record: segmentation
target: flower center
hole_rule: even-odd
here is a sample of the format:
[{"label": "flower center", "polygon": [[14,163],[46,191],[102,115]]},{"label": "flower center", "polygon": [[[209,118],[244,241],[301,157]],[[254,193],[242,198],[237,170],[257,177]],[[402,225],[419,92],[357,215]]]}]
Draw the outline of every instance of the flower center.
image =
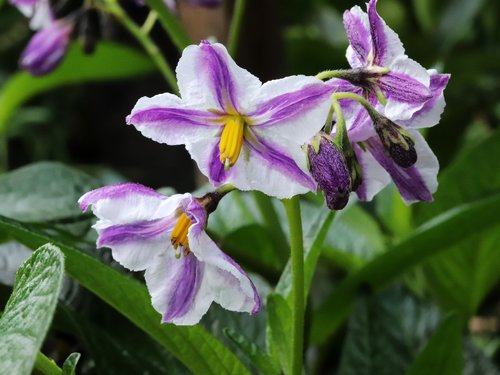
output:
[{"label": "flower center", "polygon": [[172,232],[171,237],[171,243],[176,251],[180,245],[187,251],[189,251],[188,234],[188,230],[192,223],[186,214],[182,213],[179,218]]},{"label": "flower center", "polygon": [[222,132],[220,143],[219,142],[220,160],[226,170],[233,166],[237,160],[241,151],[243,140],[245,122],[241,116],[229,116]]}]

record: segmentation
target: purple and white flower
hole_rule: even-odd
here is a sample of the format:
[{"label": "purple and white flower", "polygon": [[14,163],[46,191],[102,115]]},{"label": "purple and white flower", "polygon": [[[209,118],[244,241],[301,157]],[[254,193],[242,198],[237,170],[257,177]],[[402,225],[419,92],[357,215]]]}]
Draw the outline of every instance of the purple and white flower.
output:
[{"label": "purple and white flower", "polygon": [[109,247],[112,251],[113,258],[128,269],[136,271],[145,270],[145,280],[152,298],[152,303],[155,309],[162,314],[162,322],[180,325],[195,325],[207,311],[213,301],[230,310],[255,314],[260,308],[260,298],[253,284],[245,272],[208,237],[204,230],[207,220],[207,212],[200,202],[188,193],[167,197],[151,189],[138,184],[124,183],[104,187],[87,193],[79,199],[80,209],[84,211],[91,207],[98,220],[94,227],[98,233],[97,247]]},{"label": "purple and white flower", "polygon": [[73,29],[73,24],[64,20],[58,20],[52,22],[46,27],[36,33],[31,39],[21,55],[20,60],[21,67],[36,76],[47,74],[58,66],[64,57],[68,47],[71,33]]},{"label": "purple and white flower", "polygon": [[50,5],[49,0],[10,0],[10,3],[19,9],[20,12],[24,14],[28,18],[30,18],[30,28],[33,30],[38,30],[43,28],[49,25],[54,19],[54,17]]},{"label": "purple and white flower", "polygon": [[[355,192],[361,200],[370,200],[392,180],[393,180],[399,190],[404,201],[408,203],[419,201],[432,201],[432,194],[437,190],[437,175],[439,168],[438,160],[422,136],[417,129],[434,126],[440,121],[440,117],[445,107],[444,92],[450,76],[449,74],[440,74],[433,70],[429,70],[431,98],[417,111],[412,114],[410,118],[389,118],[386,109],[379,103],[371,102],[379,112],[392,120],[396,125],[401,127],[412,139],[417,158],[413,165],[405,168],[392,157],[383,143],[380,136],[375,129],[373,120],[367,112],[359,103],[345,99],[339,100],[344,111],[349,138],[352,144],[363,174],[362,183]],[[336,91],[356,91],[357,87],[341,80],[332,80],[328,83]]]},{"label": "purple and white flower", "polygon": [[213,185],[231,184],[241,190],[258,190],[275,197],[286,198],[316,189],[316,184],[307,171],[306,158],[301,146],[322,128],[329,111],[330,88],[320,80],[313,77],[293,76],[261,84],[260,80],[234,62],[223,45],[204,42],[199,45],[186,47],[176,69],[181,98],[167,93],[148,98],[142,97],[127,118],[127,123],[132,124],[144,135],[158,142],[172,145],[185,144],[192,157]]},{"label": "purple and white flower", "polygon": [[367,5],[367,13],[363,12],[359,6],[354,7],[344,13],[343,20],[349,41],[346,56],[350,65],[357,73],[351,81],[359,86],[357,90],[362,92],[366,98],[377,100],[377,96],[386,99],[385,115],[391,119],[395,118],[405,120],[411,118],[413,114],[422,108],[431,98],[429,74],[422,66],[407,56],[398,35],[390,28],[386,24],[376,11],[377,0],[371,0]]}]

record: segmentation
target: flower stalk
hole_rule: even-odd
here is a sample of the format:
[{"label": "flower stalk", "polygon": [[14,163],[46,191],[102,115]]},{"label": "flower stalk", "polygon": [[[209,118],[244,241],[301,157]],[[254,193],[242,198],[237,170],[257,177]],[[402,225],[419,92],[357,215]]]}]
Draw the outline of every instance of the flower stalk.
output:
[{"label": "flower stalk", "polygon": [[238,41],[240,33],[242,21],[245,9],[246,4],[246,0],[236,0],[234,5],[234,9],[230,26],[228,38],[228,50],[231,56],[235,55],[237,51]]},{"label": "flower stalk", "polygon": [[288,220],[290,233],[291,255],[292,281],[292,319],[293,323],[292,342],[292,375],[298,375],[302,374],[303,358],[304,315],[305,309],[304,286],[304,258],[303,239],[300,200],[299,195],[292,198],[282,200]]}]

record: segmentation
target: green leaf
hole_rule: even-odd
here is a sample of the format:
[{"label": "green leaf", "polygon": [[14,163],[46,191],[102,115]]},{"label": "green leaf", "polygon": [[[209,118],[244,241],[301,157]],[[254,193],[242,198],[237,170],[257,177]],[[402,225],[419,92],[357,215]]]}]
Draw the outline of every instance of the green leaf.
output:
[{"label": "green leaf", "polygon": [[31,222],[39,222],[79,216],[81,213],[78,207],[77,200],[86,192],[98,186],[98,182],[93,178],[85,173],[56,162],[41,162],[26,166],[0,176],[0,214],[17,220]]},{"label": "green leaf", "polygon": [[[234,374],[250,374],[234,354],[229,351],[224,345],[200,326],[185,327],[160,324],[161,317],[151,306],[150,297],[145,287],[136,280],[126,276],[96,259],[76,248],[57,241],[52,241],[61,248],[66,258],[66,272],[73,277],[82,285],[113,307],[162,345],[181,361],[192,373],[205,375]],[[0,217],[0,229],[5,231],[27,246],[33,248],[52,239],[38,231],[29,228],[16,221]]]},{"label": "green leaf", "polygon": [[402,294],[395,288],[391,288],[375,296],[361,296],[356,302],[348,324],[347,335],[343,346],[343,350],[338,375],[384,375],[403,374],[411,359],[411,349],[405,340],[402,319],[402,305],[397,303]]},{"label": "green leaf", "polygon": [[375,205],[376,211],[384,226],[389,230],[397,237],[402,237],[410,233],[412,229],[412,207],[405,204],[402,199],[399,192],[394,185],[390,185],[376,196]]},{"label": "green leaf", "polygon": [[158,18],[164,29],[168,34],[179,51],[182,52],[191,42],[178,18],[170,11],[163,0],[145,0],[146,4],[153,10],[157,12]]},{"label": "green leaf", "polygon": [[480,230],[492,227],[500,221],[498,213],[500,209],[500,194],[472,203],[464,204],[446,212],[421,226],[403,241],[342,281],[316,312],[311,329],[311,338],[316,343],[322,343],[335,331],[348,315],[357,289],[364,284],[373,288],[379,288],[398,277],[411,268],[421,263],[427,258],[446,249]]},{"label": "green leaf", "polygon": [[3,314],[0,320],[0,374],[30,374],[39,350],[52,320],[58,297],[61,288],[64,272],[64,258],[60,250],[55,246],[47,244],[37,249],[29,259],[19,268],[12,294],[7,303]]},{"label": "green leaf", "polygon": [[268,375],[277,375],[280,373],[279,369],[275,368],[269,355],[263,351],[254,343],[250,341],[244,336],[234,330],[229,328],[225,328],[224,333],[249,359],[251,362],[259,372],[259,374]]},{"label": "green leaf", "polygon": [[444,252],[432,258],[424,264],[423,270],[428,282],[428,286],[437,300],[445,310],[455,310],[459,312],[465,317],[469,317],[474,314],[484,298],[500,279],[500,258],[498,254],[500,239],[500,226],[496,225],[487,230],[477,231],[456,245],[451,247]]},{"label": "green leaf", "polygon": [[282,370],[285,375],[291,374],[293,357],[292,359],[292,341],[291,334],[293,329],[291,315],[292,317],[292,312],[286,300],[280,295],[276,293],[272,293],[268,295],[267,302],[267,310],[269,334],[269,348],[271,353],[276,353],[277,358]]},{"label": "green leaf", "polygon": [[42,77],[35,77],[25,72],[16,73],[4,84],[0,92],[0,135],[6,131],[9,119],[18,107],[33,97],[41,93],[60,87],[83,82],[120,79],[145,74],[154,70],[154,65],[141,53],[124,46],[104,42],[100,42],[92,55],[85,55],[78,44],[72,44],[62,64],[53,72]]},{"label": "green leaf", "polygon": [[427,344],[406,373],[406,375],[461,375],[463,370],[462,330],[462,322],[458,315],[452,314],[447,317],[430,339]]},{"label": "green leaf", "polygon": [[76,366],[81,356],[80,353],[74,353],[70,354],[64,362],[63,364],[62,371],[62,375],[75,375],[76,370]]}]

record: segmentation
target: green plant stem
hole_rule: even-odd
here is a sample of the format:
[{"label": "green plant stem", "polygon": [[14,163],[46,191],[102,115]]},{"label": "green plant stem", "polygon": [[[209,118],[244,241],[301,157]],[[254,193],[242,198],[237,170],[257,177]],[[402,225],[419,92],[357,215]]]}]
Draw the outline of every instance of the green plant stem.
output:
[{"label": "green plant stem", "polygon": [[265,224],[269,230],[279,257],[285,264],[288,259],[288,250],[287,252],[288,242],[281,225],[281,221],[273,205],[271,198],[260,192],[254,191],[253,193],[254,199],[261,214]]},{"label": "green plant stem", "polygon": [[339,69],[337,70],[329,70],[321,72],[316,75],[316,79],[317,78],[321,80],[332,78],[341,78],[341,79],[345,76],[347,72],[351,72],[351,70]]},{"label": "green plant stem", "polygon": [[45,375],[61,375],[62,371],[60,367],[51,359],[50,359],[43,354],[44,353],[39,352],[37,355],[34,366],[34,368],[40,372]]},{"label": "green plant stem", "polygon": [[290,232],[291,256],[292,286],[292,318],[293,322],[292,343],[292,375],[302,375],[303,347],[304,325],[305,300],[304,295],[304,260],[303,237],[299,195],[294,197],[283,201],[288,220]]},{"label": "green plant stem", "polygon": [[158,18],[156,11],[152,10],[151,10],[148,15],[143,25],[142,24],[141,31],[145,34],[149,34],[154,26]]},{"label": "green plant stem", "polygon": [[162,55],[156,44],[152,41],[148,34],[143,31],[133,20],[129,18],[125,11],[122,9],[118,3],[109,0],[106,4],[106,10],[114,16],[137,40],[155,63],[167,82],[176,94],[179,94],[179,92],[176,79],[173,71]]},{"label": "green plant stem", "polygon": [[234,5],[234,9],[230,26],[228,38],[228,50],[230,54],[233,58],[237,51],[238,41],[242,22],[246,4],[246,0],[236,0]]}]

